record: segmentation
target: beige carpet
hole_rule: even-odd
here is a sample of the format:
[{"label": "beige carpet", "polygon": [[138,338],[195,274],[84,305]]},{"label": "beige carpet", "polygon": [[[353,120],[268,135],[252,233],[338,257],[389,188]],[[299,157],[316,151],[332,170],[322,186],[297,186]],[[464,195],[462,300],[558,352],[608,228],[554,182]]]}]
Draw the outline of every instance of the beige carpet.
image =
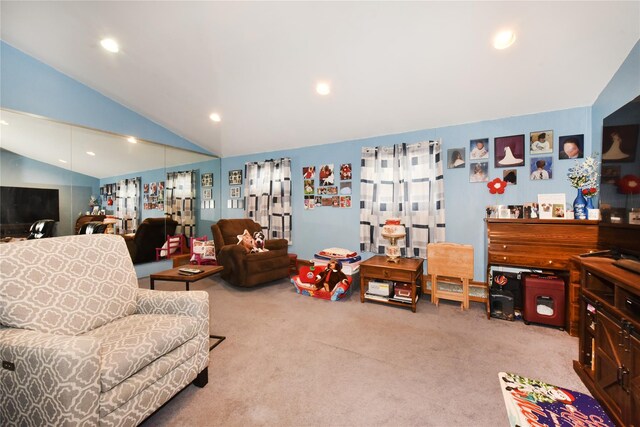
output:
[{"label": "beige carpet", "polygon": [[[212,334],[228,336],[226,340],[210,353],[209,383],[203,390],[191,385],[146,421],[144,426],[413,426],[507,426],[508,422],[497,376],[500,371],[511,372],[583,392],[587,391],[571,368],[578,353],[578,340],[556,329],[485,318],[484,305],[473,303],[470,310],[461,313],[458,304],[443,302],[438,309],[427,300],[418,301],[418,311],[371,303],[360,304],[358,289],[344,301],[331,302],[298,295],[288,280],[249,290],[231,287],[217,277],[193,284],[190,289],[207,291],[210,296]],[[162,282],[155,286],[161,290],[180,290],[179,284]],[[148,288],[148,280],[142,279],[139,286]]]}]

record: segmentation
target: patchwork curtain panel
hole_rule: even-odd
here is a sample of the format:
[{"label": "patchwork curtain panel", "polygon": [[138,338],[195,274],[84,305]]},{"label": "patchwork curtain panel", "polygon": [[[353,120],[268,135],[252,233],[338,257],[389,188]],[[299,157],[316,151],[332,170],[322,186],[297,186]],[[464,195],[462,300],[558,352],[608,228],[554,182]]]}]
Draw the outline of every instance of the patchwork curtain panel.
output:
[{"label": "patchwork curtain panel", "polygon": [[137,229],[139,208],[140,204],[141,188],[141,177],[119,180],[116,189],[116,215],[122,222],[122,229],[132,233]]},{"label": "patchwork curtain panel", "polygon": [[184,171],[180,172],[168,172],[165,183],[165,213],[178,222],[175,235],[184,234],[187,238],[196,236],[195,216],[196,198],[196,175],[195,171]]},{"label": "patchwork curtain panel", "polygon": [[292,245],[292,218],[291,195],[291,161],[288,157],[277,160],[269,160],[262,162],[250,162],[245,164],[245,195],[246,199],[245,210],[245,216],[260,224],[263,228],[263,232],[268,239],[282,238],[287,240]]},{"label": "patchwork curtain panel", "polygon": [[388,147],[363,147],[361,153],[360,250],[383,254],[389,242],[379,234],[387,218],[399,217],[406,230],[406,237],[398,242],[402,256],[414,256],[426,258],[426,243],[444,241],[445,237],[445,221],[443,167],[439,141],[427,141],[411,144],[399,144]]}]

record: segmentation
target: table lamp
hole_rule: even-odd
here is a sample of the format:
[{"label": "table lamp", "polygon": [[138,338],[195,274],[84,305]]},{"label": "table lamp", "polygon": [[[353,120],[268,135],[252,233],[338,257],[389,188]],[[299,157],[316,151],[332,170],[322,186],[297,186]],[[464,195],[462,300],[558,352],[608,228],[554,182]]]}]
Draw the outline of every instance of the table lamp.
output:
[{"label": "table lamp", "polygon": [[388,262],[392,262],[399,263],[400,249],[397,244],[398,240],[404,238],[406,234],[404,226],[400,224],[400,218],[390,218],[386,220],[385,224],[382,228],[381,235],[384,238],[389,240],[389,244],[386,248],[385,252]]}]

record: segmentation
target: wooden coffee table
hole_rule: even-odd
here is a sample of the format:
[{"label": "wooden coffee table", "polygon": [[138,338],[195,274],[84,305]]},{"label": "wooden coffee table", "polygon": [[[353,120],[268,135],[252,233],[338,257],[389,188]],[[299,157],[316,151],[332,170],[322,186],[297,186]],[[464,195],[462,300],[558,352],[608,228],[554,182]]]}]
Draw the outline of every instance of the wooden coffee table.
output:
[{"label": "wooden coffee table", "polygon": [[[174,282],[186,282],[186,290],[189,291],[189,284],[211,276],[220,272],[223,270],[223,266],[197,265],[188,265],[174,268],[150,275],[150,289],[154,291],[154,284],[155,280],[169,281]],[[209,338],[217,340],[209,347],[209,352],[227,338],[225,336],[217,335],[209,335]],[[179,273],[179,270],[185,267],[202,270],[201,273],[190,275],[184,275]]]},{"label": "wooden coffee table", "polygon": [[[150,275],[150,289],[154,291],[155,281],[157,280],[161,281],[182,282],[186,283],[186,290],[189,291],[189,285],[200,280],[218,273],[223,270],[223,266],[197,265],[187,265],[185,266],[177,267]],[[179,273],[180,268],[184,267],[193,268],[201,270],[203,272],[191,275],[184,275]]]}]

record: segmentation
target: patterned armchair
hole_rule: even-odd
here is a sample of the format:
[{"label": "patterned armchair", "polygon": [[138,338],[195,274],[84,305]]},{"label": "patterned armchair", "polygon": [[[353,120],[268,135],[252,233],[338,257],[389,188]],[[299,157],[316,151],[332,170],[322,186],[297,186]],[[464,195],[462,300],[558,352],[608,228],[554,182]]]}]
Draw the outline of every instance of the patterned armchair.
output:
[{"label": "patterned armchair", "polygon": [[207,384],[209,319],[208,296],[205,292],[162,292],[139,289],[134,269],[124,239],[119,236],[103,234],[71,236],[11,243],[0,245],[0,358],[2,365],[0,372],[0,425],[77,425],[126,426],[138,424],[191,382],[201,387]]}]

